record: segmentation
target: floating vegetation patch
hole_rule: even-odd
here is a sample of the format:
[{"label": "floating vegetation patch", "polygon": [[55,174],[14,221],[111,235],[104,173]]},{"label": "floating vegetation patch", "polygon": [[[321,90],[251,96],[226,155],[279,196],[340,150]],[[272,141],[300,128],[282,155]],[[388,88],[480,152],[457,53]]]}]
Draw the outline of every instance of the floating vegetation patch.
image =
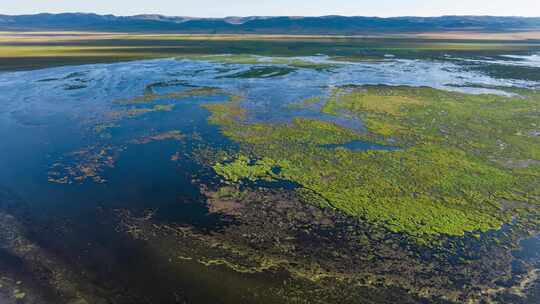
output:
[{"label": "floating vegetation patch", "polygon": [[130,143],[137,144],[147,144],[153,142],[167,140],[173,140],[180,141],[184,139],[186,137],[180,131],[176,130],[171,130],[173,131],[170,131],[154,135],[145,136],[134,140],[130,141]]},{"label": "floating vegetation patch", "polygon": [[184,90],[177,92],[164,93],[164,94],[155,93],[154,90],[158,85],[163,87],[163,84],[152,84],[146,87],[145,92],[142,96],[137,96],[129,99],[125,99],[117,100],[116,103],[125,105],[132,104],[149,103],[159,99],[180,99],[192,97],[209,96],[223,94],[223,91],[217,88],[205,87],[195,88]]},{"label": "floating vegetation patch", "polygon": [[219,163],[213,166],[214,170],[228,182],[236,183],[242,179],[245,179],[251,181],[255,181],[263,179],[269,181],[274,180],[278,178],[278,173],[282,167],[288,165],[285,163],[279,163],[271,159],[264,158],[259,160],[251,160],[247,157],[243,155],[239,155],[233,162],[223,164]]},{"label": "floating vegetation patch", "polygon": [[175,108],[175,104],[157,104],[149,107],[147,106],[135,106],[120,110],[117,110],[106,113],[104,120],[105,121],[97,125],[104,125],[110,124],[122,119],[127,118],[135,118],[146,114],[160,112],[170,112]]},{"label": "floating vegetation patch", "polygon": [[48,181],[52,183],[64,184],[81,183],[90,180],[96,183],[106,183],[107,181],[103,176],[104,170],[114,168],[116,161],[122,152],[129,148],[129,144],[146,144],[158,141],[170,140],[181,141],[186,137],[178,130],[172,130],[162,133],[145,136],[128,141],[122,145],[93,146],[74,152],[66,154],[60,161],[53,164],[50,168],[48,174]]},{"label": "floating vegetation patch", "polygon": [[132,108],[125,111],[125,115],[132,117],[138,116],[149,113],[158,112],[167,112],[173,110],[175,106],[174,104],[167,104],[165,105],[154,105],[153,107],[149,108]]},{"label": "floating vegetation patch", "polygon": [[207,104],[201,105],[210,111],[211,115],[209,119],[212,123],[222,125],[228,124],[233,124],[243,121],[247,116],[247,111],[240,105],[242,98],[232,96],[228,103],[219,103]]},{"label": "floating vegetation patch", "polygon": [[74,152],[69,153],[59,162],[54,163],[50,168],[48,174],[48,181],[54,183],[64,184],[81,183],[89,179],[97,183],[104,183],[107,181],[101,175],[106,168],[114,168],[115,162],[119,155],[127,147],[108,146],[104,147],[93,146]]}]

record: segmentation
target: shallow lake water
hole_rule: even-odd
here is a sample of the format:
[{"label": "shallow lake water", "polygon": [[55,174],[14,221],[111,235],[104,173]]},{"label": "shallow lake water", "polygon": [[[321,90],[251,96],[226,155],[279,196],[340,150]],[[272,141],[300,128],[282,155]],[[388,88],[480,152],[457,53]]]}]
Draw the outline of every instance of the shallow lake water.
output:
[{"label": "shallow lake water", "polygon": [[[222,77],[247,70],[254,65],[220,63],[189,60],[166,59],[52,68],[32,71],[1,73],[0,81],[0,187],[7,190],[20,203],[20,213],[35,221],[43,233],[33,236],[36,242],[72,265],[79,263],[96,273],[96,279],[106,281],[120,289],[147,290],[142,294],[156,303],[166,303],[168,298],[164,296],[178,289],[178,304],[185,298],[191,303],[230,303],[253,302],[255,298],[245,299],[245,291],[265,296],[265,302],[275,302],[264,290],[282,283],[282,278],[277,274],[272,277],[234,273],[223,268],[208,268],[192,262],[173,267],[165,263],[151,251],[115,233],[113,224],[99,210],[129,209],[136,213],[151,209],[159,221],[190,224],[203,230],[222,225],[220,217],[209,213],[194,179],[212,179],[212,172],[184,155],[204,146],[235,148],[235,144],[221,134],[218,127],[208,124],[209,112],[200,105],[228,100],[226,94],[243,96],[241,106],[247,110],[249,122],[288,122],[297,117],[314,118],[331,121],[359,132],[364,130],[361,121],[355,118],[336,117],[319,113],[322,102],[303,107],[294,106],[309,97],[328,97],[330,89],[337,86],[372,84],[423,86],[476,94],[486,93],[508,94],[501,90],[488,87],[536,87],[536,82],[493,78],[479,72],[468,71],[454,61],[428,61],[393,58],[381,62],[365,63],[341,63],[329,70],[299,68],[285,75],[263,78],[232,78]],[[110,152],[115,164],[98,167],[98,175],[107,182],[97,182],[91,178],[76,180],[70,183],[53,183],[48,180],[56,165],[73,167],[102,150]],[[120,111],[147,107],[139,104],[125,105],[121,101],[143,95],[150,85],[156,97],[154,104],[175,106],[167,111],[156,111],[138,115],[110,118]],[[201,96],[190,96],[179,99],[169,94],[187,91],[196,87],[220,88],[223,92]],[[149,137],[173,130],[189,135],[186,140],[144,140]],[[356,150],[396,148],[365,142],[351,142],[338,147]],[[48,224],[63,221],[70,227],[71,233],[60,240]],[[520,63],[538,66],[538,54],[531,57],[508,57]],[[327,63],[333,61],[321,56],[301,59]],[[110,123],[108,132],[96,132],[96,128]],[[537,250],[539,246],[526,243],[523,247]]]}]

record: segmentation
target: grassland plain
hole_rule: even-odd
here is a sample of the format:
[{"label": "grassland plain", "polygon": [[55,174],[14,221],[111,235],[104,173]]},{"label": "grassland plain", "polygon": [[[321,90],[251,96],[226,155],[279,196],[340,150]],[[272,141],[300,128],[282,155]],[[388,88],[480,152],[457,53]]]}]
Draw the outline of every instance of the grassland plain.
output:
[{"label": "grassland plain", "polygon": [[[342,87],[334,89],[322,111],[336,115],[352,115],[360,117],[366,123],[367,133],[357,133],[328,122],[306,119],[297,119],[288,124],[246,124],[241,120],[245,115],[238,103],[217,104],[207,106],[213,113],[210,121],[223,127],[224,134],[243,144],[244,150],[233,159],[229,159],[215,165],[216,172],[233,183],[243,179],[290,180],[321,197],[318,203],[366,219],[370,222],[410,236],[421,242],[428,242],[441,234],[456,236],[497,229],[525,210],[536,210],[540,203],[540,165],[540,139],[537,135],[540,100],[538,93],[533,91],[520,91],[520,96],[506,97],[491,95],[467,95],[428,88],[366,86],[362,87]],[[328,149],[322,145],[345,143],[356,139],[399,145],[401,149],[392,151],[376,150],[356,152],[343,148]]]},{"label": "grassland plain", "polygon": [[[503,51],[508,53],[527,52],[540,49],[539,40],[508,37],[510,40],[495,38],[491,40],[466,39],[466,35],[458,39],[430,39],[392,35],[380,37],[312,36],[254,35],[160,35],[93,33],[1,33],[0,38],[0,70],[15,70],[41,68],[52,66],[172,57],[203,59],[211,55],[233,54],[238,56],[248,54],[253,55],[286,57],[297,56],[309,56],[324,54],[340,60],[378,60],[391,53],[402,58],[440,58],[449,53],[463,57],[475,55],[495,56]],[[253,63],[254,57],[248,56],[243,58],[223,59],[230,63]],[[288,59],[282,59],[282,63],[298,67],[306,67],[305,62],[300,61],[292,62]]]}]

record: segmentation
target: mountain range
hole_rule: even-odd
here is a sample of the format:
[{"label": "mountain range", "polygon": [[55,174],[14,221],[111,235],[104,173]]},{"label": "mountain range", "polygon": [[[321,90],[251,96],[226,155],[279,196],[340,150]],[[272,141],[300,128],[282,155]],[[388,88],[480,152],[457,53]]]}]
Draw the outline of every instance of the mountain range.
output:
[{"label": "mountain range", "polygon": [[261,16],[247,17],[208,18],[174,17],[150,14],[130,16],[101,15],[88,13],[67,13],[55,14],[43,13],[30,15],[0,15],[0,31],[96,31],[119,32],[151,32],[229,34],[329,34],[350,35],[380,32],[389,33],[432,32],[457,31],[505,32],[540,30],[540,17],[507,17],[485,16],[453,16],[431,17],[393,17],[389,18],[373,17],[356,17],[334,16],[308,17],[265,17]]}]

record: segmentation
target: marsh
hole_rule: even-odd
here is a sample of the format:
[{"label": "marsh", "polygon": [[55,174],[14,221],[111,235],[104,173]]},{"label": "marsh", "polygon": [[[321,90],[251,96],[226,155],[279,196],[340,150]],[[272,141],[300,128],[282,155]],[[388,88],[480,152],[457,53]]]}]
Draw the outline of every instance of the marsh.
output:
[{"label": "marsh", "polygon": [[540,83],[536,75],[540,45],[535,42],[451,42],[434,39],[301,39],[283,38],[215,39],[114,36],[108,40],[87,38],[64,42],[2,42],[0,85],[0,262],[0,299],[13,303],[356,303],[457,303],[489,301],[535,304],[540,295],[538,246],[540,190]]}]

